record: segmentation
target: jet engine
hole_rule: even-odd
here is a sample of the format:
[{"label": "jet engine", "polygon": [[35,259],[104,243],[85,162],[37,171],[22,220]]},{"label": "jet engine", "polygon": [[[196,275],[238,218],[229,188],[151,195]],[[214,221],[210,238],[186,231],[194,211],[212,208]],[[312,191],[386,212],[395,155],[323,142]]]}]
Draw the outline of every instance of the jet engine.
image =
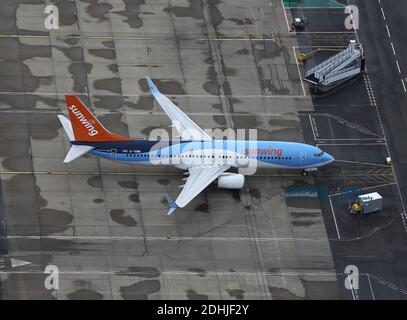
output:
[{"label": "jet engine", "polygon": [[219,188],[230,189],[239,189],[243,188],[245,179],[244,176],[245,175],[232,173],[226,173],[228,174],[221,175],[218,179],[218,186]]}]

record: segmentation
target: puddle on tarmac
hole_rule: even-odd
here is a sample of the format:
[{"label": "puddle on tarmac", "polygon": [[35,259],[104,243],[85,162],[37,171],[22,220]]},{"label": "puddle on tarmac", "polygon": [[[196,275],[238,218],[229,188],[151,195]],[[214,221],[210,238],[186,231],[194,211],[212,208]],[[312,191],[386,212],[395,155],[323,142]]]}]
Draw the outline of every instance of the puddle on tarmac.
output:
[{"label": "puddle on tarmac", "polygon": [[126,212],[122,209],[112,209],[114,210],[110,210],[110,215],[113,221],[117,223],[125,226],[132,227],[137,226],[137,221],[132,217],[127,214],[124,213]]},{"label": "puddle on tarmac", "polygon": [[94,80],[93,84],[94,88],[98,90],[102,90],[120,94],[122,93],[121,84],[121,78],[106,78],[102,79]]},{"label": "puddle on tarmac", "polygon": [[87,0],[89,1],[84,1],[91,4],[87,6],[86,10],[88,14],[94,18],[98,18],[98,22],[108,21],[110,19],[108,14],[111,9],[113,9],[113,6],[107,3],[97,3],[97,0],[91,1]]},{"label": "puddle on tarmac", "polygon": [[80,289],[71,293],[67,294],[67,298],[70,300],[101,300],[103,299],[103,295],[98,292],[92,290],[86,289]]},{"label": "puddle on tarmac", "polygon": [[127,269],[128,270],[120,271],[116,274],[120,275],[135,276],[145,278],[156,278],[160,276],[161,272],[155,267],[128,267]]},{"label": "puddle on tarmac", "polygon": [[294,294],[285,288],[273,287],[269,286],[268,288],[270,293],[272,297],[272,299],[279,300],[297,300],[301,299],[301,300],[305,298],[303,298]]},{"label": "puddle on tarmac", "polygon": [[242,300],[244,299],[244,295],[245,291],[240,289],[226,289],[226,290],[230,296],[237,299],[238,300]]},{"label": "puddle on tarmac", "polygon": [[122,0],[124,3],[125,7],[124,11],[120,11],[114,12],[126,17],[128,18],[122,21],[125,22],[131,27],[134,28],[139,28],[143,26],[143,21],[140,17],[140,5],[146,4],[144,0]]},{"label": "puddle on tarmac", "polygon": [[154,293],[159,292],[161,288],[161,284],[160,281],[156,280],[143,280],[132,285],[120,287],[120,291],[124,300],[146,300],[148,299],[148,295]]},{"label": "puddle on tarmac", "polygon": [[186,292],[187,298],[190,300],[208,300],[208,295],[200,294],[195,291],[196,290],[188,289]]}]

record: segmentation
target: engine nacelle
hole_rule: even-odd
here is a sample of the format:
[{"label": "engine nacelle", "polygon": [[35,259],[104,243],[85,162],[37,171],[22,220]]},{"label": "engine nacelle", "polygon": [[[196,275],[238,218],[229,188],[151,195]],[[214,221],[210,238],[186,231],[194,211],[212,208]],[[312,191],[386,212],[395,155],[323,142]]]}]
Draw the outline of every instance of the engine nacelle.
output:
[{"label": "engine nacelle", "polygon": [[245,180],[245,179],[244,175],[240,174],[229,173],[224,175],[223,175],[218,178],[218,186],[219,188],[230,189],[239,189],[243,188]]}]

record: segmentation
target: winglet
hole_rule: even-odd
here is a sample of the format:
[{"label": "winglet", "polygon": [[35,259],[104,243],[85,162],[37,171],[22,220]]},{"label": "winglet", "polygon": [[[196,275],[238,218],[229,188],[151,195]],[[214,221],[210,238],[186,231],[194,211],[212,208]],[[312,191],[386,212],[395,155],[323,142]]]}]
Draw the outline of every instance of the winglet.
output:
[{"label": "winglet", "polygon": [[150,90],[153,95],[160,94],[160,92],[157,88],[153,82],[150,77],[146,76],[145,79],[146,79]]},{"label": "winglet", "polygon": [[169,209],[167,213],[167,215],[169,215],[173,214],[173,213],[178,207],[174,201],[169,194],[168,196],[167,194],[166,198],[169,205]]},{"label": "winglet", "polygon": [[70,141],[74,141],[75,139],[72,126],[70,121],[64,116],[62,115],[58,115],[58,117],[64,129],[70,140]]}]

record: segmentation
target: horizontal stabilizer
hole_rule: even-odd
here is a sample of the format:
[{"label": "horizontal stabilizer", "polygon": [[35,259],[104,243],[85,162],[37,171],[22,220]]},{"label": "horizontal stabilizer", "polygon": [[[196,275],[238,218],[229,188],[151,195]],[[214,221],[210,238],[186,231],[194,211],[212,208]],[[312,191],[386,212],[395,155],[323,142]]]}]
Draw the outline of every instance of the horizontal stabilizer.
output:
[{"label": "horizontal stabilizer", "polygon": [[68,163],[85,154],[93,149],[94,149],[94,147],[82,145],[72,145],[69,151],[64,160],[64,163]]},{"label": "horizontal stabilizer", "polygon": [[64,129],[70,140],[70,141],[74,141],[75,140],[73,131],[71,123],[66,117],[62,115],[58,115],[58,117]]}]

